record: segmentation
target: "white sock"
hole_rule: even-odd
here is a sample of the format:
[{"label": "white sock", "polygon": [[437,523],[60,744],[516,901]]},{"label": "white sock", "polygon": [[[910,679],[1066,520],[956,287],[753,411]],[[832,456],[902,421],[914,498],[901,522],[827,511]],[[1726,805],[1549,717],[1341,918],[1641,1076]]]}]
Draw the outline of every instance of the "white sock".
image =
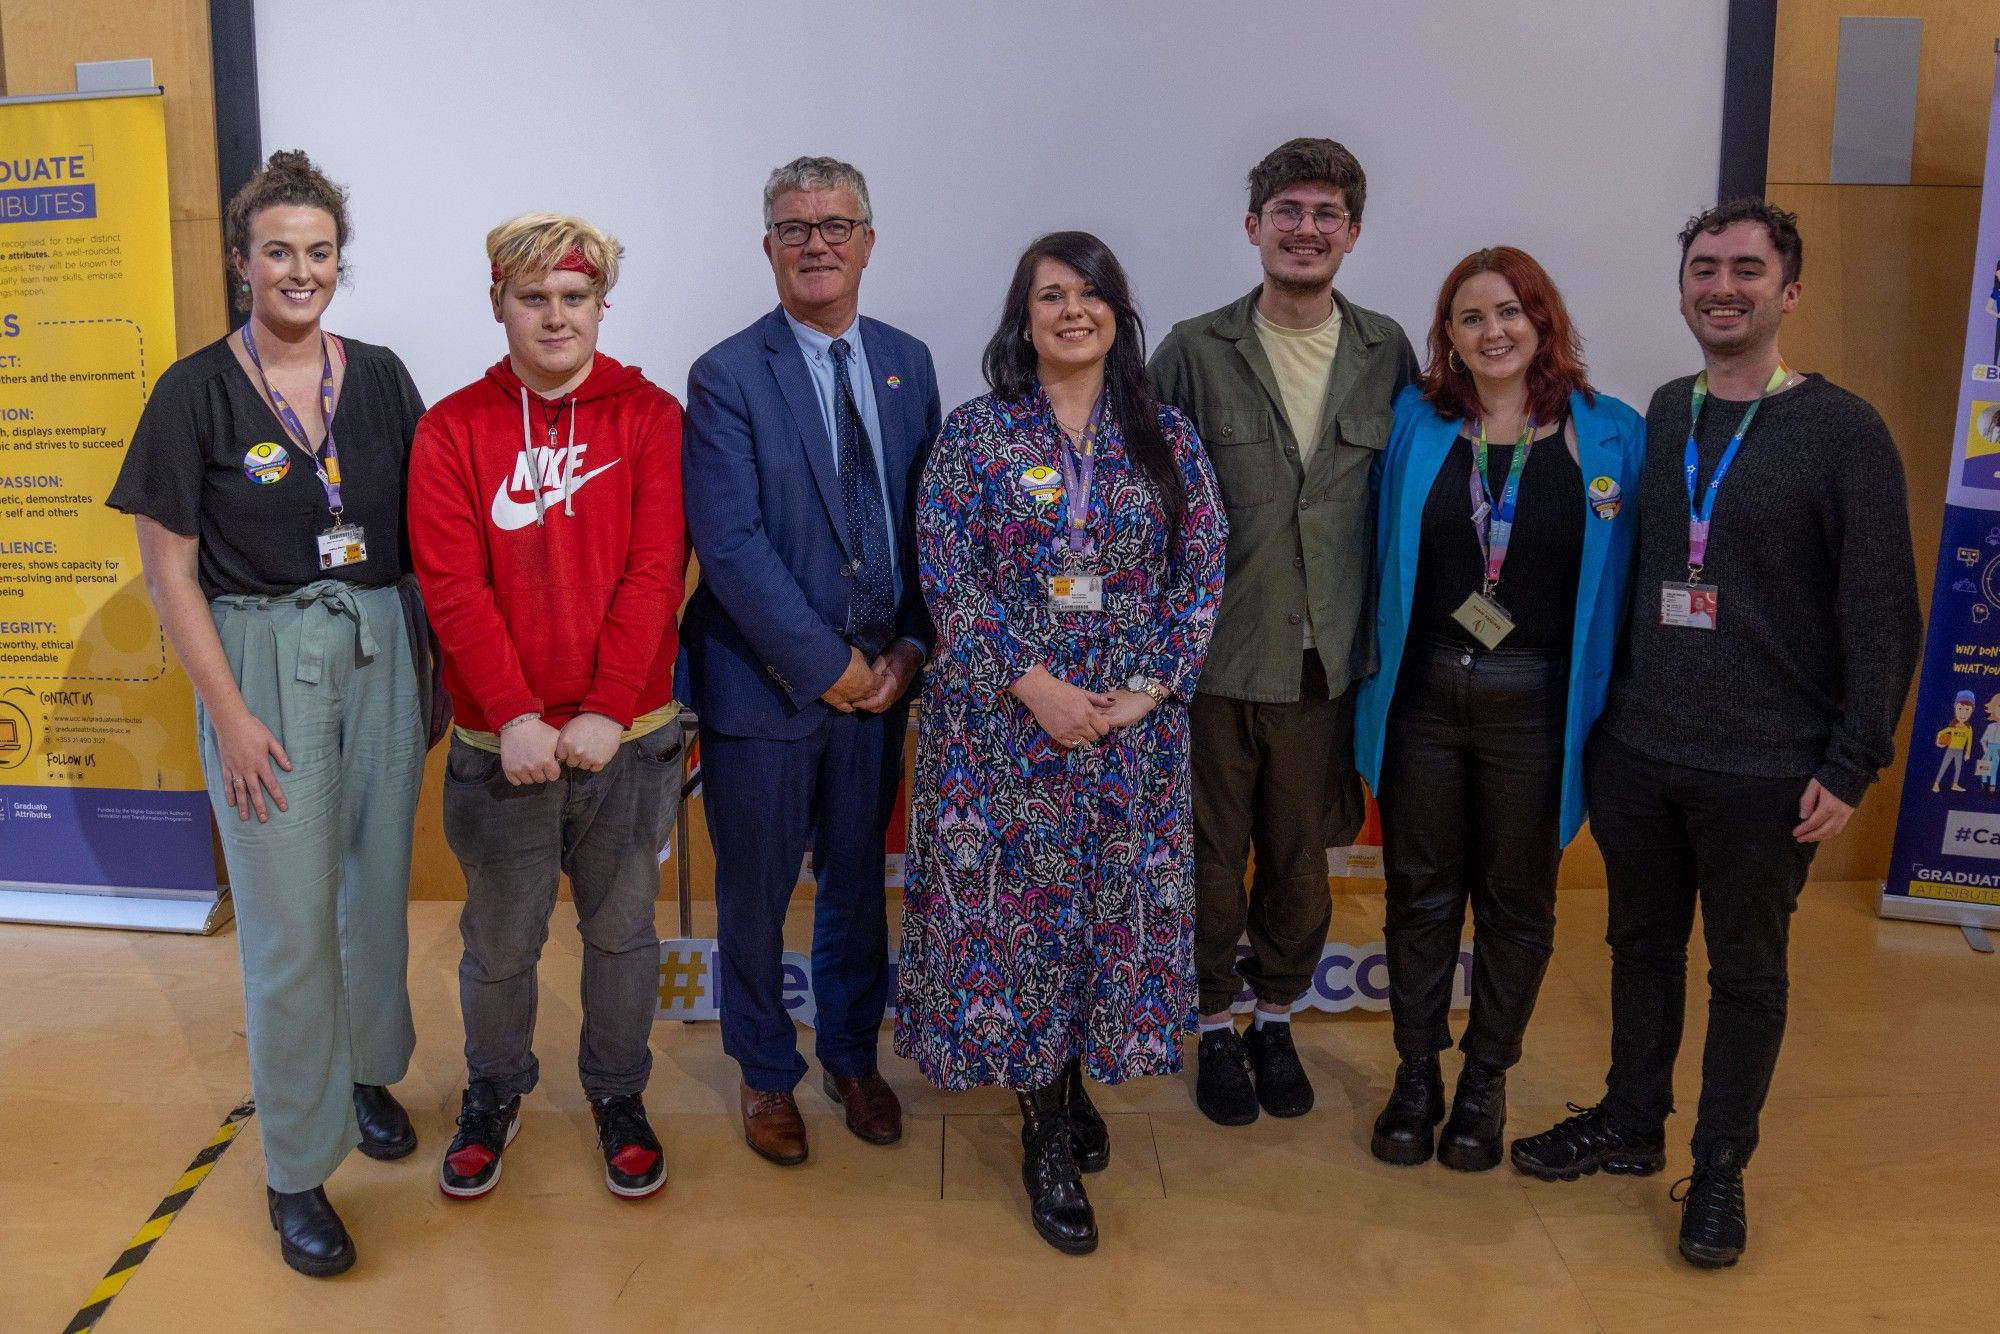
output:
[{"label": "white sock", "polygon": [[1276,1013],[1269,1012],[1260,1007],[1254,1011],[1254,1026],[1261,1029],[1269,1024],[1290,1024],[1292,1016],[1290,1012]]},{"label": "white sock", "polygon": [[1234,1028],[1234,1015],[1225,1015],[1222,1019],[1214,1021],[1204,1020],[1198,1020],[1198,1029],[1203,1034]]}]

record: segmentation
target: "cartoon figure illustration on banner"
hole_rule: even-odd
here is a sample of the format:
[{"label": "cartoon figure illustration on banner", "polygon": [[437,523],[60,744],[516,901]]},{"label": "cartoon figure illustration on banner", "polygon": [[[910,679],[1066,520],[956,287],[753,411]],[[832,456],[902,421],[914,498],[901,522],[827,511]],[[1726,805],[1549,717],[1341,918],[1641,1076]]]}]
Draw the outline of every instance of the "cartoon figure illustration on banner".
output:
[{"label": "cartoon figure illustration on banner", "polygon": [[1980,737],[1981,756],[1975,767],[1975,775],[1989,795],[2000,789],[2000,693],[1987,700],[1984,711],[1988,721]]},{"label": "cartoon figure illustration on banner", "polygon": [[1991,365],[2000,366],[2000,259],[1996,259],[1994,268],[1992,289],[1985,303],[1986,313],[1995,318],[1994,346]]},{"label": "cartoon figure illustration on banner", "polygon": [[1973,742],[1973,733],[1970,723],[1977,699],[1970,690],[1960,690],[1954,698],[1952,722],[1936,734],[1935,744],[1944,752],[1933,784],[1933,792],[1940,792],[1946,769],[1950,769],[1952,774],[1951,791],[1965,792],[1961,779],[1963,764],[1970,754]]}]

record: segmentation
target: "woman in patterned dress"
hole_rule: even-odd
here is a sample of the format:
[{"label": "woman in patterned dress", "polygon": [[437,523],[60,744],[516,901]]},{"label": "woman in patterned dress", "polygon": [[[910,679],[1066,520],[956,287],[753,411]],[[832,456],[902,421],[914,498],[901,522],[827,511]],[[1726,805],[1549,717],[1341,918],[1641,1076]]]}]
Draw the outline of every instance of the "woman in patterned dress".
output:
[{"label": "woman in patterned dress", "polygon": [[1176,409],[1157,403],[1144,371],[1144,332],[1117,259],[1088,233],[1058,232],[1035,241],[1019,261],[983,367],[992,391],[950,415],[925,468],[917,521],[922,585],[938,631],[919,719],[895,1046],[942,1089],[1000,1084],[1017,1091],[1024,1118],[1024,1176],[1038,1233],[1060,1250],[1081,1254],[1096,1246],[1096,1224],[1079,1176],[1108,1162],[1109,1137],[1082,1084],[1177,1072],[1196,1002],[1187,706],[1205,655],[1222,587],[1225,522],[1215,480],[1192,427]]}]

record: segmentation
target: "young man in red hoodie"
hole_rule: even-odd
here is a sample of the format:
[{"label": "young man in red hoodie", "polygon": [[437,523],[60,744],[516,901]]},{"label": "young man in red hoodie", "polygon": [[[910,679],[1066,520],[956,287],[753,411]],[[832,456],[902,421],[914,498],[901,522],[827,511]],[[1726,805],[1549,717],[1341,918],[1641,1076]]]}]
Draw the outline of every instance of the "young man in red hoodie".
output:
[{"label": "young man in red hoodie", "polygon": [[520,1098],[535,1086],[536,968],[562,873],[569,873],[584,944],[580,1076],[594,1110],[609,1190],[624,1197],[648,1196],[664,1182],[664,1158],[640,1101],[650,1073],[649,1037],[657,1002],[657,856],[678,810],[682,739],[671,687],[686,561],[680,466],[681,405],[637,371],[596,352],[598,330],[623,247],[582,220],[537,212],[507,222],[487,235],[493,312],[506,331],[509,353],[478,381],[437,403],[421,421],[413,444],[408,495],[411,545],[456,713],[443,802],[445,834],[467,877],[460,983],[469,1076],[457,1129],[439,1170],[441,1189],[457,1199],[483,1195],[498,1182],[502,1153],[518,1128]]}]

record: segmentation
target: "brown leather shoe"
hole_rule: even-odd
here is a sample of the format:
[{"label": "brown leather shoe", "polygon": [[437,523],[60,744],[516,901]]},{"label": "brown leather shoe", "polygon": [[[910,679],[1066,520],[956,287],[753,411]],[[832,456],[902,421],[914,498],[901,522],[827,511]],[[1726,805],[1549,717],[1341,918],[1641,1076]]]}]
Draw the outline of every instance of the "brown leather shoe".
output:
[{"label": "brown leather shoe", "polygon": [[806,1130],[791,1091],[769,1092],[755,1090],[740,1084],[740,1098],[746,1143],[761,1156],[780,1165],[796,1165],[805,1161],[807,1154]]},{"label": "brown leather shoe", "polygon": [[824,1072],[823,1087],[828,1096],[844,1108],[847,1127],[858,1137],[874,1145],[890,1145],[902,1137],[902,1111],[896,1094],[876,1070],[857,1077],[840,1077],[829,1071]]}]

